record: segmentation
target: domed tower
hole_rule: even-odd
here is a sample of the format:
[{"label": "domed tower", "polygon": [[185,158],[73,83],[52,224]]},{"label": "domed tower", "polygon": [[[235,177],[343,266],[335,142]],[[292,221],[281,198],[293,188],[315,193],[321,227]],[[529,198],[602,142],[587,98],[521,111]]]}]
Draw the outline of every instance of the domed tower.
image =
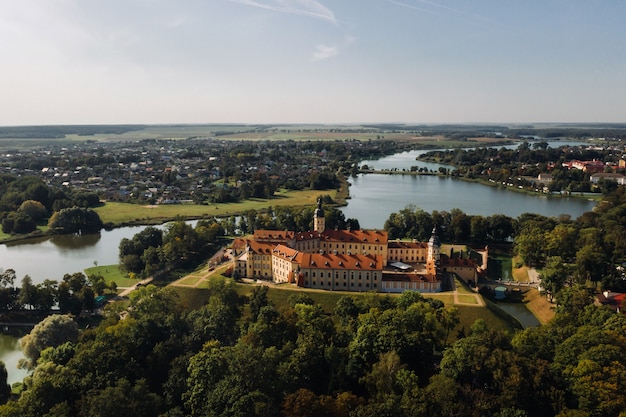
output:
[{"label": "domed tower", "polygon": [[440,250],[441,246],[440,241],[437,234],[436,225],[433,229],[431,236],[428,243],[428,261],[438,262],[440,258]]},{"label": "domed tower", "polygon": [[314,213],[314,231],[319,233],[323,233],[325,230],[325,223],[324,212],[322,208],[322,197],[318,198],[318,206]]}]

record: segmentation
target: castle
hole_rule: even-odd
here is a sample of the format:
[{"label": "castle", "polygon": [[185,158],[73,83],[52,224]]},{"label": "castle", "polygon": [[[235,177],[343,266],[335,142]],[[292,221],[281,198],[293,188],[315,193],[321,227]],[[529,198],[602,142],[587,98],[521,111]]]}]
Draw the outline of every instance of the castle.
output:
[{"label": "castle", "polygon": [[442,292],[442,277],[445,272],[454,272],[467,281],[474,280],[480,269],[472,259],[460,259],[440,254],[441,245],[435,230],[428,242],[389,241],[387,232],[380,230],[336,230],[326,229],[324,213],[320,199],[314,214],[314,226],[312,231],[304,232],[269,230],[256,230],[250,239],[235,239],[232,246],[236,277],[269,280],[278,283],[291,283],[306,288],[349,291],[401,292],[407,290],[426,292]]}]

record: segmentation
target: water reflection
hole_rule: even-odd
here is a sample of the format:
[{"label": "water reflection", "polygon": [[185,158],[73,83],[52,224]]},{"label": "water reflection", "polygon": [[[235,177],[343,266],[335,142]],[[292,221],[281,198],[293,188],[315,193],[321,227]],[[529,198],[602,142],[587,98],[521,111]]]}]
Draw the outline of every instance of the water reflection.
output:
[{"label": "water reflection", "polygon": [[69,249],[86,248],[91,246],[95,246],[101,239],[102,236],[99,232],[98,234],[78,235],[60,235],[51,237],[50,240],[51,243],[60,248]]},{"label": "water reflection", "polygon": [[8,376],[7,381],[10,385],[16,382],[21,382],[27,374],[27,370],[19,369],[17,367],[18,361],[24,357],[20,349],[18,337],[0,334],[0,358],[5,364]]}]

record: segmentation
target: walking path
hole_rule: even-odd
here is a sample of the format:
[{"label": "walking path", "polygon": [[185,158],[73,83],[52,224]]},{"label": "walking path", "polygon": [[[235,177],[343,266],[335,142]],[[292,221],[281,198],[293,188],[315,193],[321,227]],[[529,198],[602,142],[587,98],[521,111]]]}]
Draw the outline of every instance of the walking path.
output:
[{"label": "walking path", "polygon": [[122,298],[127,296],[134,290],[139,286],[144,286],[148,284],[153,281],[153,280],[152,276],[141,281],[130,287],[118,287],[118,289],[122,289],[124,290],[115,297],[116,298]]}]

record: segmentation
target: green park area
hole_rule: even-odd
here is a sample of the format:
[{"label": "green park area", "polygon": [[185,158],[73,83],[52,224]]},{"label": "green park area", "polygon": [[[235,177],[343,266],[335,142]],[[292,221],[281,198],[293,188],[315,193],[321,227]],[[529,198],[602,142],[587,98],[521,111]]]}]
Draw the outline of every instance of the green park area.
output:
[{"label": "green park area", "polygon": [[106,265],[102,266],[96,266],[84,269],[84,271],[87,276],[99,275],[103,277],[107,285],[114,281],[118,288],[132,286],[138,283],[141,280],[137,278],[131,278],[127,272],[117,265]]},{"label": "green park area", "polygon": [[310,206],[315,204],[320,194],[330,194],[332,199],[336,199],[337,191],[324,191],[314,190],[294,191],[278,190],[271,199],[259,199],[255,198],[235,203],[226,203],[202,205],[197,204],[143,205],[115,202],[105,202],[102,206],[94,208],[104,223],[112,223],[116,225],[125,224],[159,224],[177,218],[203,218],[224,217],[240,214],[250,210],[263,210],[270,206]]}]

